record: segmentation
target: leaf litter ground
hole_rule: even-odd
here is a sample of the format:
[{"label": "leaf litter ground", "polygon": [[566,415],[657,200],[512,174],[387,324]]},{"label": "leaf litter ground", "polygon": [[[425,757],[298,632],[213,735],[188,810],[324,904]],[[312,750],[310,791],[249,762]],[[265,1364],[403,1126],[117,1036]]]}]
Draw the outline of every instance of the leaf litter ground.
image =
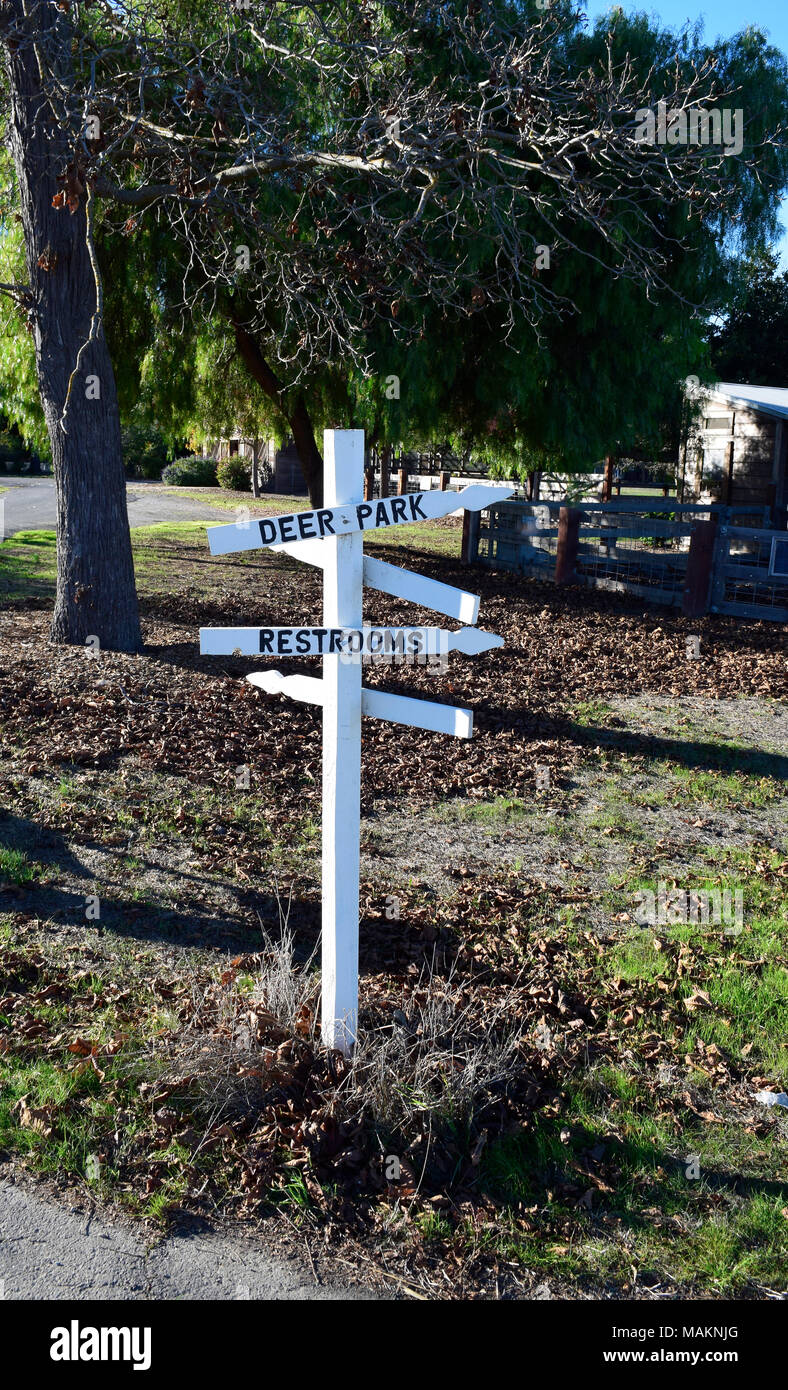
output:
[{"label": "leaf litter ground", "polygon": [[[269,1213],[412,1296],[771,1296],[784,1285],[788,1201],[783,1115],[753,1101],[757,1089],[785,1087],[786,649],[780,628],[713,617],[691,621],[618,598],[462,568],[446,551],[458,546],[456,522],[429,527],[414,550],[378,547],[378,554],[482,594],[481,625],[506,637],[505,650],[477,658],[451,657],[449,669],[370,667],[367,683],[473,708],[477,733],[468,744],[365,720],[363,756],[361,1023],[370,1045],[354,1074],[317,1046],[315,949],[319,938],[320,729],[318,712],[254,690],[240,678],[255,662],[198,656],[199,625],[319,621],[318,577],[281,556],[209,558],[201,527],[135,533],[147,649],[137,658],[50,646],[46,582],[22,577],[0,622],[0,720],[3,736],[0,901],[4,924],[0,988],[1,1140],[9,1157],[160,1221],[182,1211],[249,1221]],[[741,936],[710,924],[666,923],[645,931],[635,920],[636,893],[659,886],[742,889],[746,906]],[[430,621],[428,613],[370,594],[367,619],[387,623]],[[687,659],[687,635],[701,636],[701,659]]]}]

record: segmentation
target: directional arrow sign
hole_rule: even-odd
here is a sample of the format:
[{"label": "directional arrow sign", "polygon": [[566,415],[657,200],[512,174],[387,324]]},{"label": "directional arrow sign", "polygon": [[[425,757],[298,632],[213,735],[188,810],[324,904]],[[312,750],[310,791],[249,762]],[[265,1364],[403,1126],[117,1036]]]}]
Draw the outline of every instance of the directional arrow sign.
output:
[{"label": "directional arrow sign", "polygon": [[427,655],[438,655],[453,650],[475,655],[504,645],[499,635],[467,627],[454,632],[436,627],[373,627],[355,628],[321,627],[245,627],[241,628],[204,628],[200,630],[200,650],[203,655],[222,655],[315,656],[400,656],[412,658]]},{"label": "directional arrow sign", "polygon": [[[363,532],[442,517],[462,508],[476,511],[512,495],[512,489],[473,485],[458,493],[437,491],[362,502],[364,432],[328,430],[324,436],[326,506],[322,509],[207,528],[211,553],[222,554],[271,547],[320,568],[323,576],[323,626],[201,629],[200,652],[219,655],[322,656],[323,679],[274,671],[252,673],[246,679],[268,693],[281,693],[321,707],[323,732],[322,896],[322,1037],[326,1045],[349,1054],[355,1042],[358,1013],[358,974],[361,717],[365,716],[469,739],[473,731],[472,711],[362,687],[362,658],[411,660],[455,650],[474,655],[503,645],[502,637],[476,629],[479,597],[363,554]],[[454,631],[433,627],[367,627],[363,625],[363,584],[468,625]]]},{"label": "directional arrow sign", "polygon": [[369,556],[364,556],[363,577],[365,585],[379,591],[417,604],[422,607],[469,624],[476,624],[480,601],[478,596]]},{"label": "directional arrow sign", "polygon": [[[470,624],[477,622],[480,600],[478,596],[365,554],[363,558],[363,579],[365,586],[414,603],[420,606]],[[318,539],[271,545],[272,551],[285,553],[302,562],[322,569],[326,556],[325,546]]]},{"label": "directional arrow sign", "polygon": [[469,710],[435,703],[410,697],[403,697],[386,692],[362,687],[362,714],[404,725],[464,738],[471,738],[473,730],[473,713]]},{"label": "directional arrow sign", "polygon": [[324,683],[322,678],[299,675],[286,675],[276,669],[264,672],[254,672],[245,676],[248,682],[270,694],[283,694],[304,703],[322,705],[324,697]]},{"label": "directional arrow sign", "polygon": [[[467,738],[473,737],[473,711],[409,697],[404,697],[362,686],[361,699],[361,711],[362,715],[436,732]],[[284,675],[278,671],[251,673],[246,680],[270,694],[283,694],[301,702],[322,705],[324,686],[322,679],[298,675]]]},{"label": "directional arrow sign", "polygon": [[437,491],[412,493],[369,502],[360,502],[277,517],[262,518],[206,528],[211,554],[224,554],[343,535],[350,533],[439,518],[459,509],[479,510],[511,496],[514,490],[475,484],[456,493]]}]

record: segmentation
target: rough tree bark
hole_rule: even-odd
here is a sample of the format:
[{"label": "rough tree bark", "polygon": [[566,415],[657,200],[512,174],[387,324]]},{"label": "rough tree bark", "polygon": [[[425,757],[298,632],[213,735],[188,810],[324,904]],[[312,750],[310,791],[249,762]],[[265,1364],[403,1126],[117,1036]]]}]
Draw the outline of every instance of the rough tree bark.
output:
[{"label": "rough tree bark", "polygon": [[[35,344],[39,388],[51,445],[57,500],[57,591],[51,631],[54,642],[79,644],[96,636],[102,648],[134,652],[142,645],[128,521],[119,414],[113,369],[100,317],[100,281],[89,243],[86,192],[83,188],[74,211],[53,206],[53,198],[64,189],[58,178],[75,157],[69,138],[42,91],[36,46],[57,60],[64,76],[69,72],[71,30],[66,15],[54,5],[38,5],[27,20],[23,0],[7,0],[0,13],[0,41],[3,45],[10,100],[8,137],[16,172],[30,289],[25,301]],[[74,195],[79,185],[79,170],[67,191]]]},{"label": "rough tree bark", "polygon": [[323,506],[323,459],[315,439],[313,427],[306,403],[301,394],[291,401],[286,397],[280,381],[265,359],[256,338],[234,318],[232,323],[237,349],[249,372],[268,397],[288,421],[297,451],[312,505],[317,508]]}]

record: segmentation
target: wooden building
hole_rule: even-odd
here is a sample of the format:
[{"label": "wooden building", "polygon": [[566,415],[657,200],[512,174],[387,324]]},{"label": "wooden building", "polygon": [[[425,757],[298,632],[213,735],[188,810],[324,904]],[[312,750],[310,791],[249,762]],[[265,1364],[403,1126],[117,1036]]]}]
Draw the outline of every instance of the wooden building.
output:
[{"label": "wooden building", "polygon": [[785,527],[788,502],[788,389],[720,382],[711,387],[689,388],[690,402],[700,406],[682,447],[679,463],[679,496],[686,502],[713,502],[737,506],[750,505],[770,508],[772,524]]},{"label": "wooden building", "polygon": [[217,460],[237,456],[245,458],[252,467],[256,454],[258,467],[259,491],[289,495],[306,494],[308,490],[303,475],[295,446],[291,439],[283,448],[277,448],[274,439],[248,439],[237,433],[217,441],[209,451]]}]

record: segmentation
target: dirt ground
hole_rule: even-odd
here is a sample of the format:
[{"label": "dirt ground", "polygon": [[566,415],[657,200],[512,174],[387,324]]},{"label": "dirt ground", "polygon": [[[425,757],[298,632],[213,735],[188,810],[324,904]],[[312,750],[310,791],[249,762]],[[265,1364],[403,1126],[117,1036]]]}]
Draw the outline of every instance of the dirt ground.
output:
[{"label": "dirt ground", "polygon": [[[244,1011],[271,938],[287,923],[295,935],[293,967],[307,969],[319,935],[320,722],[316,710],[256,691],[241,679],[255,662],[198,656],[199,625],[305,621],[320,614],[316,575],[281,557],[208,559],[201,527],[141,532],[135,541],[147,646],[138,658],[51,647],[47,631],[48,576],[32,546],[12,552],[10,604],[0,618],[0,900],[7,965],[0,1034],[10,1100],[0,1119],[0,1146],[38,1172],[78,1174],[94,1148],[106,1154],[104,1200],[129,1202],[149,1220],[205,1209],[255,1221],[271,1208],[310,1232],[330,1230],[337,1246],[431,1297],[449,1296],[439,1269],[452,1267],[452,1293],[486,1297],[496,1283],[514,1295],[761,1296],[775,1284],[786,1188],[782,1118],[752,1101],[756,1088],[785,1086],[786,960],[786,637],[772,625],[711,617],[691,621],[615,597],[462,568],[450,551],[459,539],[454,521],[424,533],[413,552],[380,547],[376,554],[482,593],[480,625],[504,635],[506,648],[478,658],[452,657],[447,670],[369,667],[366,683],[473,708],[476,730],[470,743],[364,721],[360,997],[370,1035],[409,1034],[394,1122],[358,1109],[326,1137],[337,1079],[316,1050],[305,1089],[297,1069],[233,1135],[218,1114],[208,1128],[238,1186],[229,1192],[196,1144],[191,1092],[175,1090],[180,1129],[153,1102],[138,1116],[121,1069],[112,1084],[132,1139],[112,1138],[97,1097],[62,1097],[61,1054],[87,1038],[92,1071],[114,1076],[131,1028],[172,1013],[182,1031],[215,1040]],[[519,1071],[481,1083],[468,1109],[441,1110],[441,1087],[413,1092],[427,1052],[450,1060],[455,1042],[427,1037],[425,978],[453,999],[453,1026],[464,1040],[499,1037],[502,1018],[517,1019]],[[636,921],[638,894],[665,882],[682,891],[711,887],[744,893],[742,937],[679,922],[645,934]],[[430,619],[409,606],[375,595],[367,617],[392,624]],[[313,1047],[310,1030],[278,1023],[270,1046]],[[383,1144],[395,1144],[406,1176],[397,1190],[382,1176]],[[93,1012],[67,982],[75,970],[102,982]],[[694,1188],[684,1180],[682,1161],[697,1146],[711,1175]],[[30,1070],[39,1056],[58,1072],[45,1086]],[[687,636],[701,636],[700,659],[688,657]]]}]

